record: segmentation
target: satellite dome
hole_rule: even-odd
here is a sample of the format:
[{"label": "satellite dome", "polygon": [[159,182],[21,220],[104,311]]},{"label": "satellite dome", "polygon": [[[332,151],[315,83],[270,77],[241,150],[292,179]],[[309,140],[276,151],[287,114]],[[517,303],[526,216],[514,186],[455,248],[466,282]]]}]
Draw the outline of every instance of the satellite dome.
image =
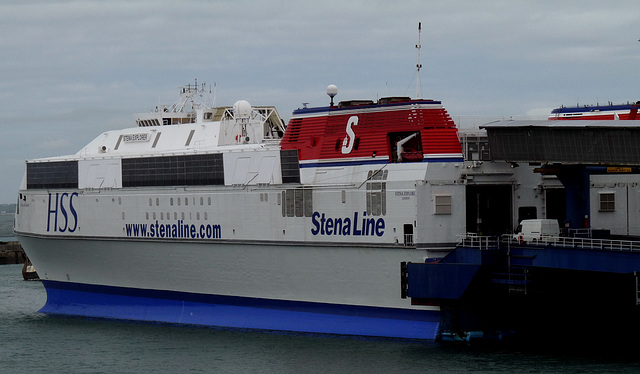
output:
[{"label": "satellite dome", "polygon": [[236,118],[249,118],[251,114],[252,108],[250,103],[244,100],[240,100],[233,104],[233,109],[235,117]]}]

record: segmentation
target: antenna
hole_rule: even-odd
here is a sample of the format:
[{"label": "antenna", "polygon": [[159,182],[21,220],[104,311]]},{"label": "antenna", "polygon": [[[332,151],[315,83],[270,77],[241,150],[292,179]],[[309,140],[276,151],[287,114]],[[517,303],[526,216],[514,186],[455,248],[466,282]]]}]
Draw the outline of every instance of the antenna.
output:
[{"label": "antenna", "polygon": [[417,83],[416,98],[420,98],[420,70],[422,66],[420,62],[421,41],[420,37],[421,35],[421,22],[419,22],[418,27],[418,34],[419,38],[418,39],[418,45],[417,43],[416,47],[418,50],[418,62],[416,66],[417,66]]},{"label": "antenna", "polygon": [[212,107],[215,107],[217,95],[217,86],[216,82],[214,82],[213,87],[213,96]]}]

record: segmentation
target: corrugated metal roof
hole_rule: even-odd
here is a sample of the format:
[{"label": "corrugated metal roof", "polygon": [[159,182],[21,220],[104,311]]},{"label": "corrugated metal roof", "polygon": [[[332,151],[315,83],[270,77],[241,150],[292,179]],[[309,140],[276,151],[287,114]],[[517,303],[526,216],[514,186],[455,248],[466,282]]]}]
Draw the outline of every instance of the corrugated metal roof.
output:
[{"label": "corrugated metal roof", "polygon": [[622,121],[618,120],[598,121],[499,121],[482,126],[487,132],[492,159],[509,161],[574,164],[597,165],[640,165],[640,121]]},{"label": "corrugated metal roof", "polygon": [[511,127],[537,127],[560,128],[640,128],[640,121],[632,120],[559,120],[513,120],[515,121],[506,120],[504,121],[498,121],[489,123],[479,126],[482,129],[491,129]]}]

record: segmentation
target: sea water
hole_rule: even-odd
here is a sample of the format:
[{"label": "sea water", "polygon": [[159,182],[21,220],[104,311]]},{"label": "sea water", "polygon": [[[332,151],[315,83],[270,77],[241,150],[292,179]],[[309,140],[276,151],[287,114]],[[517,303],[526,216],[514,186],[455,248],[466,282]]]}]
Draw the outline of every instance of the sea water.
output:
[{"label": "sea water", "polygon": [[451,345],[432,342],[361,338],[227,329],[67,317],[48,316],[37,312],[46,302],[46,293],[40,281],[22,281],[21,265],[2,265],[0,269],[0,373],[329,373],[455,373],[460,372],[493,373],[563,373],[640,372],[640,354],[636,354],[634,336],[626,349],[612,349],[609,341],[584,349],[573,349],[577,342],[559,332],[558,336],[549,337],[549,342],[558,344],[527,347],[504,344]]}]

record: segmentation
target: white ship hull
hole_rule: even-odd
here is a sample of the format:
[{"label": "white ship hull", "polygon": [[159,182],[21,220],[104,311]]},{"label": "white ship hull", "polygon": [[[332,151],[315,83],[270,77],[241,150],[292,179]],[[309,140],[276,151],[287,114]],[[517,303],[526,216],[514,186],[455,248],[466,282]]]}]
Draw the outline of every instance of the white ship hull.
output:
[{"label": "white ship hull", "polygon": [[400,297],[400,261],[424,261],[424,252],[415,249],[403,248],[377,248],[364,246],[306,245],[270,245],[262,243],[233,243],[75,239],[57,239],[19,235],[19,239],[38,269],[49,296],[43,313],[143,320],[175,323],[308,332],[427,339],[435,339],[439,323],[438,308],[411,306],[409,300]]}]

